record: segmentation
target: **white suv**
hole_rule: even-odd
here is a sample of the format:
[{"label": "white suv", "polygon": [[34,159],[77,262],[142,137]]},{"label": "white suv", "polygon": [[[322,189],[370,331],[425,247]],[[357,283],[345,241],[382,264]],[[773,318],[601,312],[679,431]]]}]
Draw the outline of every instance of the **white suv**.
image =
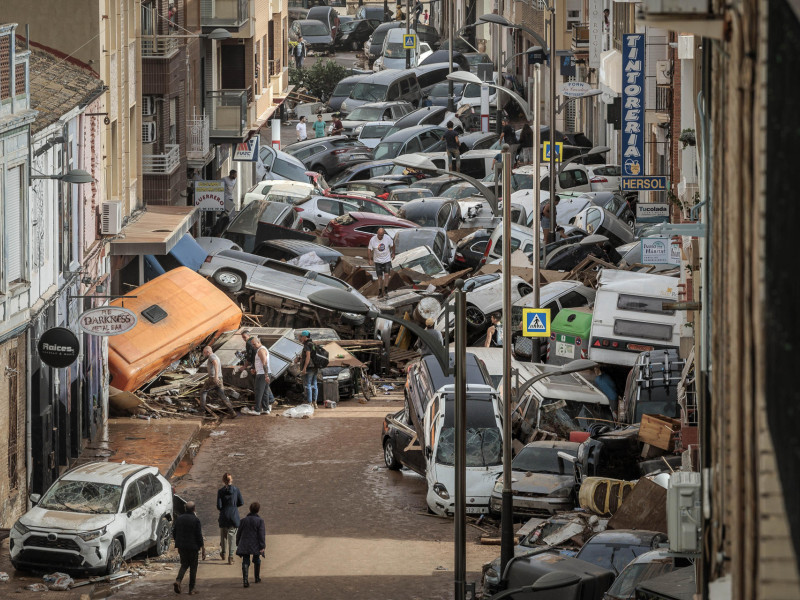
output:
[{"label": "white suv", "polygon": [[167,552],[170,543],[173,509],[173,497],[170,484],[155,467],[118,463],[95,462],[82,465],[64,474],[40,498],[37,493],[30,496],[34,506],[16,522],[10,532],[10,552],[12,564],[18,569],[28,568],[54,570],[58,569],[84,571],[91,573],[111,574],[119,570],[123,561],[149,549],[154,556]]}]

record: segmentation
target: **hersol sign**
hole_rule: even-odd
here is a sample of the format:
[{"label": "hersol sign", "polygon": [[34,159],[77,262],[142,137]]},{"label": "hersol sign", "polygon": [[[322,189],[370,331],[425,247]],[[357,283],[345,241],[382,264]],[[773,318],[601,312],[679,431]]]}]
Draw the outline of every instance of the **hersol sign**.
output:
[{"label": "hersol sign", "polygon": [[130,310],[125,308],[109,306],[105,307],[97,308],[86,311],[79,317],[79,326],[83,332],[91,335],[106,336],[112,336],[124,333],[132,329],[137,324],[137,316]]}]

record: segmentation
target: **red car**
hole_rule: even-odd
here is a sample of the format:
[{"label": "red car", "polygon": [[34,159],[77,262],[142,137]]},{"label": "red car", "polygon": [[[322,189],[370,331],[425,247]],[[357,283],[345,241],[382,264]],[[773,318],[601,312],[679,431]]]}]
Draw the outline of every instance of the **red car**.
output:
[{"label": "red car", "polygon": [[410,221],[393,216],[362,212],[351,212],[331,220],[321,234],[322,238],[327,238],[333,247],[367,247],[370,240],[377,232],[378,228],[414,228],[419,226]]}]

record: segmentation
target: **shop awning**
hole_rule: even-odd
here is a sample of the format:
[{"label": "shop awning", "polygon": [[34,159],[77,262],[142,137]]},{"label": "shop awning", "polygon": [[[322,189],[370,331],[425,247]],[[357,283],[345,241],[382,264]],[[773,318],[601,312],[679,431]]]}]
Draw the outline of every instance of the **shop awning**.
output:
[{"label": "shop awning", "polygon": [[110,255],[165,255],[172,249],[197,221],[199,213],[195,207],[183,206],[148,206],[145,212],[135,221],[125,226],[122,230],[118,239],[114,239],[111,243]]}]

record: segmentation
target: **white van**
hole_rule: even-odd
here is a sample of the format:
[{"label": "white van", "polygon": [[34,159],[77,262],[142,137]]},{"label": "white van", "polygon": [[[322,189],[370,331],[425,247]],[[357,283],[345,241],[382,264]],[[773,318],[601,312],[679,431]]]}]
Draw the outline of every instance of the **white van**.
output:
[{"label": "white van", "polygon": [[603,269],[600,273],[593,314],[590,338],[589,359],[600,363],[633,367],[639,353],[656,349],[680,349],[681,327],[685,321],[684,312],[664,308],[664,303],[677,302],[679,280],[673,277],[635,272]]},{"label": "white van", "polygon": [[[498,393],[489,385],[468,384],[466,404],[466,485],[467,503],[466,510],[467,514],[488,513],[491,494],[498,474],[502,472],[502,428]],[[446,385],[438,391],[426,408],[424,421],[427,492],[427,504],[435,514],[453,516],[455,509],[455,385]]]}]

